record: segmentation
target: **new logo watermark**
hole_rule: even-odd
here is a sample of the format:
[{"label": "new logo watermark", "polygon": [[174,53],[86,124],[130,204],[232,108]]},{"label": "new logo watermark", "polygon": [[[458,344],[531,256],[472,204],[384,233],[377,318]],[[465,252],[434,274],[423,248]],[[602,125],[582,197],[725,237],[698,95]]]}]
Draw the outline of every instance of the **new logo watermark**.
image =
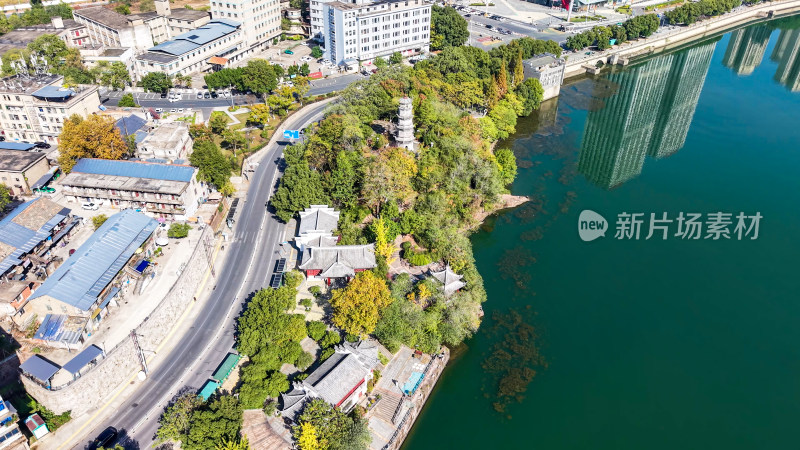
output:
[{"label": "new logo watermark", "polygon": [[[643,237],[646,241],[652,238],[666,240],[670,237],[674,237],[687,240],[709,239],[713,240],[730,239],[742,240],[746,238],[753,240],[758,240],[760,221],[763,217],[760,212],[750,215],[741,212],[734,216],[733,213],[715,212],[706,214],[698,213],[678,213],[677,217],[670,218],[667,212],[649,214],[649,221],[646,213],[635,213],[621,212],[617,216],[614,238],[618,240],[638,240]],[[578,229],[580,238],[584,241],[592,241],[600,237],[604,238],[609,224],[602,215],[590,210],[583,210],[579,216]],[[646,237],[642,231],[643,227],[647,232]]]},{"label": "new logo watermark", "polygon": [[608,223],[603,216],[591,210],[583,210],[580,215],[578,227],[579,235],[582,240],[587,242],[592,241],[600,237],[604,237],[608,227]]}]

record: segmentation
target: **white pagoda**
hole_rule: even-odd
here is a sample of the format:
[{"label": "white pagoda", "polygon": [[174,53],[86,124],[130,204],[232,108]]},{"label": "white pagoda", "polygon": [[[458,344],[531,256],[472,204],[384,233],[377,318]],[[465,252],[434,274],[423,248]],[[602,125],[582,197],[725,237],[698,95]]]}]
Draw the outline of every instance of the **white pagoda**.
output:
[{"label": "white pagoda", "polygon": [[416,142],[414,136],[413,113],[412,98],[405,96],[399,100],[399,108],[397,130],[395,139],[398,147],[402,147],[415,152]]}]

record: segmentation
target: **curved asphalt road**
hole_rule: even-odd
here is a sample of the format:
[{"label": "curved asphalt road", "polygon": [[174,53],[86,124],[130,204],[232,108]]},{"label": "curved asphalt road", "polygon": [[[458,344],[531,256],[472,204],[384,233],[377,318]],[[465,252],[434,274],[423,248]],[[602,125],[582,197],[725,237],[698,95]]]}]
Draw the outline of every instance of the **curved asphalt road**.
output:
[{"label": "curved asphalt road", "polygon": [[[253,293],[268,286],[278,253],[277,248],[286,226],[265,210],[265,205],[275,188],[281,171],[280,162],[284,144],[280,143],[271,147],[256,169],[245,201],[239,205],[240,212],[234,231],[234,241],[226,244],[229,257],[215,279],[209,277],[209,283],[217,283],[196,321],[136,391],[109,419],[97,423],[74,449],[84,448],[106,427],[113,426],[126,436],[119,442],[129,449],[147,448],[152,444],[158,420],[166,405],[178,391],[187,388],[197,390],[210,376],[234,344],[234,319],[241,309],[244,300]],[[326,104],[321,104],[295,115],[287,121],[287,127],[296,129],[320,119]]]}]

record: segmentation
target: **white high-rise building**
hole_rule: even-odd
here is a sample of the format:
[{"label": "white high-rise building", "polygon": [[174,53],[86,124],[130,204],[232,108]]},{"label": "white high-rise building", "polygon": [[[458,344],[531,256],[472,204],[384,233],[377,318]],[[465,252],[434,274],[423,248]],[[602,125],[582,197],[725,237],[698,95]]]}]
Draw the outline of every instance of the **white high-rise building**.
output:
[{"label": "white high-rise building", "polygon": [[394,0],[379,2],[370,2],[362,0],[354,0],[349,3],[334,1],[323,4],[325,57],[336,64],[367,63],[378,57],[385,58],[398,51],[404,56],[429,52],[430,33],[431,3],[421,0]]},{"label": "white high-rise building", "polygon": [[242,23],[245,49],[239,49],[245,52],[262,48],[268,44],[273,38],[281,35],[281,17],[279,0],[211,0],[211,6],[212,18],[217,19],[227,19]]},{"label": "white high-rise building", "polygon": [[324,25],[323,14],[324,4],[332,0],[309,0],[309,9],[311,33],[311,38],[314,38],[323,41]]}]

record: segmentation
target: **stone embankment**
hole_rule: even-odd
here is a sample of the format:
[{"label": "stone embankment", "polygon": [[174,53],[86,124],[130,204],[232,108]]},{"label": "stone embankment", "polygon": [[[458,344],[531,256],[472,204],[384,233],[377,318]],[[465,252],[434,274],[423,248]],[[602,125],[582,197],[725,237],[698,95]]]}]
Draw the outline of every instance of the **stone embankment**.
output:
[{"label": "stone embankment", "polygon": [[448,362],[450,357],[450,351],[444,346],[443,351],[432,359],[425,371],[425,375],[422,382],[417,390],[409,400],[412,406],[407,410],[400,421],[396,430],[382,450],[396,450],[400,448],[424,406]]},{"label": "stone embankment", "polygon": [[96,366],[76,380],[61,386],[54,386],[48,389],[24,376],[20,377],[27,391],[40,402],[57,414],[71,409],[73,418],[99,408],[114,391],[143,369],[142,358],[151,356],[171,331],[177,320],[191,303],[211,260],[214,240],[212,227],[206,227],[192,254],[182,272],[168,293],[155,309],[135,330],[136,340],[130,335],[106,353],[106,357]]},{"label": "stone embankment", "polygon": [[658,53],[680,47],[690,42],[714,36],[735,27],[762,20],[794,14],[800,12],[800,0],[785,0],[765,2],[752,6],[744,7],[721,16],[707,19],[688,26],[678,28],[673,31],[658,33],[648,38],[624,43],[602,52],[595,52],[591,55],[570,55],[566,65],[564,79],[588,73],[594,73],[599,62],[603,64],[621,62],[634,58]]}]

